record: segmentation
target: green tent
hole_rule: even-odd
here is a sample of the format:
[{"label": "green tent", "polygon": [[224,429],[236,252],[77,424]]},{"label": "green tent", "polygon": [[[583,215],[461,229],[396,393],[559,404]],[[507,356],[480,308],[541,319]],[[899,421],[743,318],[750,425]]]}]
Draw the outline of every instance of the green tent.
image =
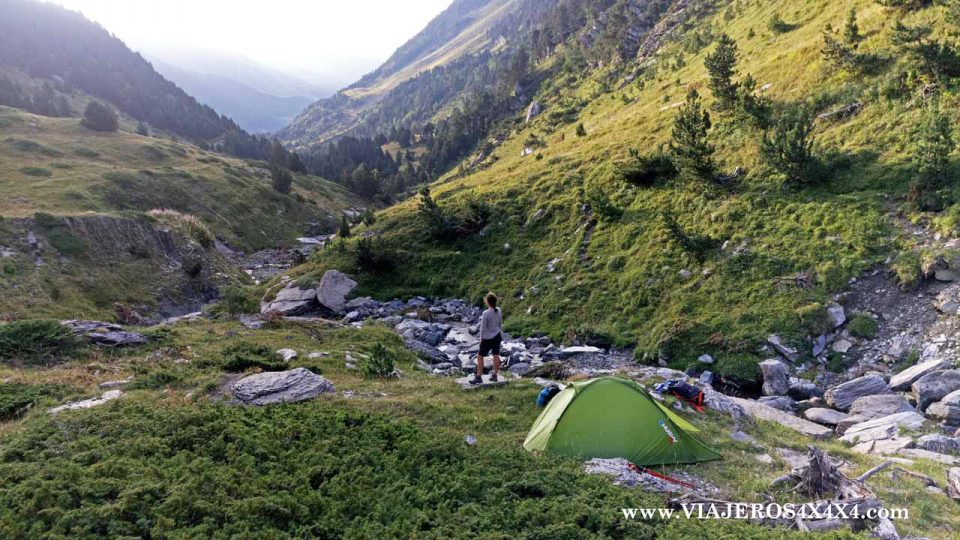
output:
[{"label": "green tent", "polygon": [[570,384],[550,401],[529,432],[523,446],[529,451],[546,451],[559,454],[587,458],[624,458],[639,466],[682,464],[721,459],[720,455],[689,434],[700,431],[653,398],[636,381],[615,377],[605,377]]}]

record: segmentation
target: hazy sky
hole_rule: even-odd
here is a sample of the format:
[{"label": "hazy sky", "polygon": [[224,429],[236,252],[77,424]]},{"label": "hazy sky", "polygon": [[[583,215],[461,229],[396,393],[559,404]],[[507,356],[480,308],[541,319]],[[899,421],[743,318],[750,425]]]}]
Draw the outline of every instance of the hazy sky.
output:
[{"label": "hazy sky", "polygon": [[136,50],[158,50],[166,48],[193,49],[238,54],[272,67],[308,70],[316,72],[351,71],[351,79],[370,71],[450,4],[451,0],[48,0],[81,12],[90,19],[96,21]]}]

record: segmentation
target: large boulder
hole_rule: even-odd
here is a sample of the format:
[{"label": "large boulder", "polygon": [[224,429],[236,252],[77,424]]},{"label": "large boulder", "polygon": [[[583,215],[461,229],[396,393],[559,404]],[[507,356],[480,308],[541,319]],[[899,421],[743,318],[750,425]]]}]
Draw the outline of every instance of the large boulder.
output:
[{"label": "large boulder", "polygon": [[867,396],[856,399],[850,407],[848,416],[837,423],[837,432],[842,435],[850,426],[880,417],[902,412],[914,411],[914,409],[902,395],[893,393]]},{"label": "large boulder", "polygon": [[960,426],[960,390],[949,393],[941,400],[930,405],[925,411],[928,416],[937,419],[950,426]]},{"label": "large boulder", "polygon": [[323,276],[316,291],[316,296],[317,300],[321,306],[335,313],[339,313],[343,311],[346,305],[347,298],[356,287],[358,283],[346,275],[336,270],[328,270]]},{"label": "large boulder", "polygon": [[850,443],[856,443],[866,441],[887,439],[898,436],[899,431],[903,429],[915,431],[921,427],[926,420],[921,414],[913,411],[908,411],[872,419],[849,427],[839,440]]},{"label": "large boulder", "polygon": [[781,396],[786,395],[789,389],[789,377],[786,365],[776,359],[768,359],[759,364],[762,373],[763,379],[762,391],[765,396]]},{"label": "large boulder", "polygon": [[95,332],[87,334],[86,337],[94,344],[112,347],[126,347],[143,345],[147,343],[148,339],[141,334],[135,332],[119,331],[108,331],[106,332]]},{"label": "large boulder", "polygon": [[892,390],[897,391],[904,391],[909,390],[912,384],[925,375],[932,372],[949,369],[953,366],[953,361],[949,359],[936,359],[936,358],[912,366],[892,376],[889,383]]},{"label": "large boulder", "polygon": [[797,417],[792,414],[784,412],[759,402],[741,398],[731,397],[730,400],[738,405],[752,418],[764,420],[775,423],[816,439],[824,439],[830,437],[833,432],[829,428]]},{"label": "large boulder", "polygon": [[317,294],[315,289],[309,288],[301,288],[293,284],[289,284],[278,292],[272,300],[261,302],[261,313],[275,312],[287,316],[297,316],[315,310],[317,306]]},{"label": "large boulder", "polygon": [[926,409],[932,403],[939,401],[952,392],[960,389],[960,370],[952,370],[946,370],[934,371],[926,374],[913,383],[912,388],[916,401],[918,409],[922,411]]},{"label": "large boulder", "polygon": [[772,347],[783,357],[789,361],[793,362],[797,361],[800,355],[797,349],[787,344],[777,335],[770,335],[767,340],[768,344]]},{"label": "large boulder", "polygon": [[239,402],[245,405],[255,405],[259,406],[280,403],[298,402],[314,398],[322,394],[335,392],[333,384],[327,379],[304,368],[297,368],[289,371],[260,373],[246,377],[236,382],[232,388],[233,394]]},{"label": "large boulder", "polygon": [[823,397],[823,391],[814,383],[808,380],[796,378],[790,378],[789,385],[789,389],[787,395],[795,400],[804,400],[816,397]]},{"label": "large boulder", "polygon": [[960,439],[950,437],[940,434],[927,434],[918,438],[916,442],[916,447],[925,450],[945,454],[960,452]]},{"label": "large boulder", "polygon": [[823,408],[811,408],[804,411],[805,418],[816,423],[829,426],[835,426],[841,421],[845,419],[848,415],[844,413],[831,409]]},{"label": "large boulder", "polygon": [[405,343],[408,348],[417,354],[419,358],[431,364],[438,364],[450,361],[447,355],[438,349],[424,342],[413,339],[406,339]]},{"label": "large boulder", "polygon": [[848,411],[855,400],[865,396],[890,393],[890,389],[886,382],[879,375],[866,375],[841,384],[827,390],[824,397],[828,405],[833,408],[843,411]]}]

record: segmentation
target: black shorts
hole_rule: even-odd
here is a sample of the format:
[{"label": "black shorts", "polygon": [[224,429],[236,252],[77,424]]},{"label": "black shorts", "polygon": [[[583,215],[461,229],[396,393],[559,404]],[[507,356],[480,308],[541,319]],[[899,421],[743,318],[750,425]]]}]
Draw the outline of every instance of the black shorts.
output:
[{"label": "black shorts", "polygon": [[484,357],[491,354],[499,356],[501,347],[502,335],[498,333],[495,337],[481,340],[479,348],[479,355]]}]

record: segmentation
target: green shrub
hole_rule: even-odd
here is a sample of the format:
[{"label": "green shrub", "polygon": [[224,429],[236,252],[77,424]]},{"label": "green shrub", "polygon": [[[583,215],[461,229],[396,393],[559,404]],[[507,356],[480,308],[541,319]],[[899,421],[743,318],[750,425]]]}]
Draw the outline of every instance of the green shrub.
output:
[{"label": "green shrub", "polygon": [[38,212],[34,217],[36,224],[45,231],[47,237],[47,241],[64,256],[75,257],[85,254],[87,247],[86,241],[72,233],[66,225],[61,219],[46,213]]},{"label": "green shrub", "polygon": [[746,383],[758,385],[762,382],[762,374],[759,367],[758,359],[752,355],[744,354],[725,354],[723,355],[718,355],[713,371],[717,375],[724,378],[732,379],[739,383]]},{"label": "green shrub", "polygon": [[390,351],[381,343],[377,343],[369,357],[363,364],[363,374],[369,378],[384,378],[392,376],[395,371],[395,359],[394,354]]},{"label": "green shrub", "polygon": [[862,338],[873,338],[877,335],[879,328],[878,322],[868,315],[860,313],[852,315],[848,323],[848,329],[851,335]]},{"label": "green shrub", "polygon": [[829,331],[833,328],[832,320],[829,315],[826,308],[820,302],[801,307],[797,310],[797,314],[800,320],[801,327],[810,335],[818,335],[823,334]]},{"label": "green shrub", "polygon": [[100,156],[99,152],[91,149],[81,147],[74,150],[74,154],[81,157],[90,158],[95,158]]},{"label": "green shrub", "polygon": [[215,307],[216,312],[232,316],[234,315],[259,313],[259,304],[257,300],[246,288],[239,286],[231,286],[224,289],[220,300]]},{"label": "green shrub", "polygon": [[379,239],[375,240],[368,238],[361,238],[355,243],[354,256],[356,266],[362,271],[374,273],[388,271],[394,268],[397,262],[397,254],[385,248],[383,241]]},{"label": "green shrub", "polygon": [[282,371],[287,368],[287,364],[278,358],[276,353],[266,346],[247,342],[240,342],[224,349],[221,367],[224,371],[235,373],[242,372],[252,368],[258,368],[265,371]]},{"label": "green shrub", "polygon": [[635,149],[630,149],[632,161],[620,168],[620,172],[626,182],[639,187],[648,187],[652,185],[659,179],[668,179],[674,177],[677,171],[669,154],[661,150],[646,154],[641,154]]},{"label": "green shrub", "polygon": [[0,423],[20,418],[35,405],[47,399],[59,400],[76,393],[75,389],[67,385],[51,384],[43,384],[35,385],[20,383],[0,383]]},{"label": "green shrub", "polygon": [[915,251],[905,251],[898,254],[891,267],[902,289],[909,289],[915,287],[922,280],[921,259],[920,254]]},{"label": "green shrub", "polygon": [[153,371],[141,376],[137,376],[134,381],[128,384],[126,388],[130,390],[154,390],[161,389],[177,385],[183,381],[183,375],[181,371],[171,368],[167,368]]},{"label": "green shrub", "polygon": [[96,101],[90,101],[86,107],[81,124],[85,127],[91,130],[101,132],[115,132],[119,127],[118,116],[112,108]]},{"label": "green shrub", "polygon": [[20,169],[20,172],[25,175],[37,177],[50,177],[53,173],[48,169],[40,167],[31,166],[29,167],[24,167]]},{"label": "green shrub", "polygon": [[0,361],[7,363],[17,362],[30,365],[54,363],[68,358],[79,348],[79,341],[70,330],[55,320],[23,320],[0,324]]}]

